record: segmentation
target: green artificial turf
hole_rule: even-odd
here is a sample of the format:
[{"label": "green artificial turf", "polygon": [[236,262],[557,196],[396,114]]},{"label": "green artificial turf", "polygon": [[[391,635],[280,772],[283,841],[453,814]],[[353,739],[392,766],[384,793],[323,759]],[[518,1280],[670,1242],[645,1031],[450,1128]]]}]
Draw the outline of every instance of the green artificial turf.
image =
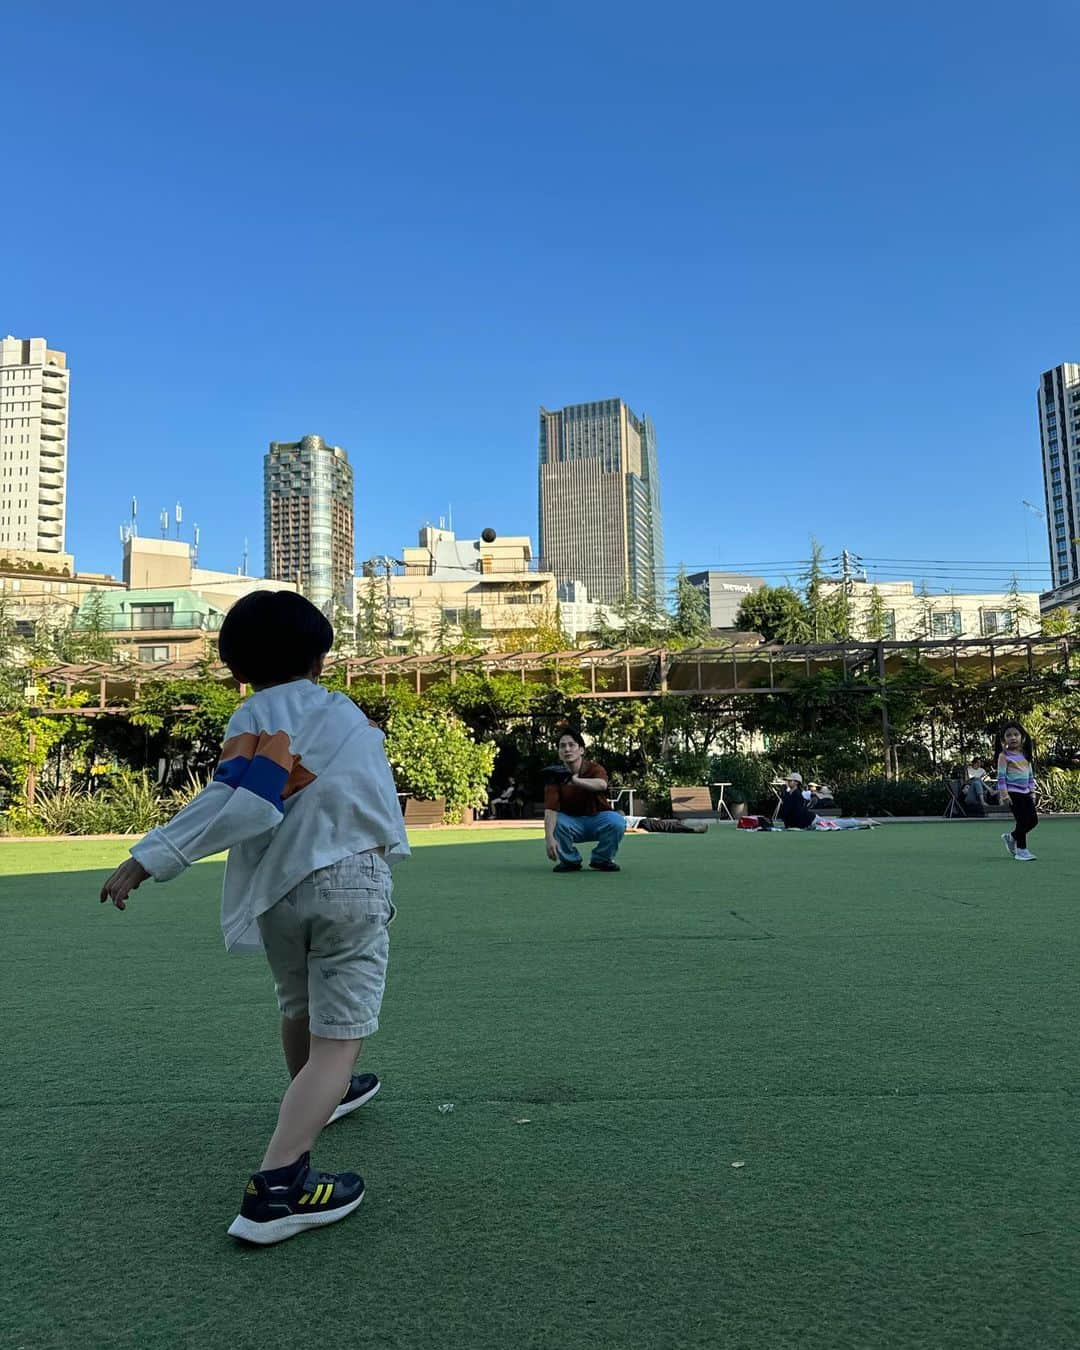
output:
[{"label": "green artificial turf", "polygon": [[381,1028],[360,1062],[385,1080],[380,1097],[324,1134],[314,1156],[322,1168],[362,1170],[369,1194],[354,1219],[267,1250],[241,1249],[224,1234],[272,1127],[284,1083],[270,980],[260,957],[226,957],[216,922],[221,862],[201,864],[167,887],[144,886],[123,915],[96,902],[103,875],[125,854],[122,842],[0,844],[5,1164],[2,1344],[15,1347],[260,1347],[363,1345],[391,1350],[619,1347],[1067,1349],[1080,1345],[1080,1210],[1076,1153],[1080,825],[1046,822],[1032,839],[1037,865],[1010,862],[993,823],[888,826],[871,834],[629,837],[620,874],[551,875],[538,833],[420,836],[414,858],[398,870],[390,978]]}]

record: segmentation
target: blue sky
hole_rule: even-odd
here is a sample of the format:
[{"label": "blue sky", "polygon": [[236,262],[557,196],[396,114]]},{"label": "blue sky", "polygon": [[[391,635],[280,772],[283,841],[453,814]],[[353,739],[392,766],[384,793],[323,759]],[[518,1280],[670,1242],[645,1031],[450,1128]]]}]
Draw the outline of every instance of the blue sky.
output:
[{"label": "blue sky", "polygon": [[745,5],[609,3],[185,4],[59,3],[5,9],[4,181],[19,187],[4,205],[0,329],[66,348],[73,372],[68,541],[82,569],[119,570],[118,528],[136,494],[145,533],[178,497],[201,530],[205,565],[236,568],[247,535],[256,571],[262,558],[261,460],[269,441],[316,433],[347,447],[357,475],[357,556],[399,551],[452,505],[458,532],[536,533],[536,408],[619,395],[657,423],[669,565],[780,563],[806,556],[809,535],[872,558],[971,559],[973,579],[1004,584],[1013,562],[1046,565],[1045,530],[1020,504],[1043,501],[1034,401],[1038,373],[1080,355],[1079,15],[1072,0],[875,6],[859,3]]}]

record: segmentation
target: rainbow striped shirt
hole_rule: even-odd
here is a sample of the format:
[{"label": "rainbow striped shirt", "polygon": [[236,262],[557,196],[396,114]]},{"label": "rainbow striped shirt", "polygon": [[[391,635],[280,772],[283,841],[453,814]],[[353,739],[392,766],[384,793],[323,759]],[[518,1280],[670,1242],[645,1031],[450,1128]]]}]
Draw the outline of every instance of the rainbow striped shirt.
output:
[{"label": "rainbow striped shirt", "polygon": [[997,779],[998,792],[1006,791],[1010,793],[1032,794],[1036,790],[1032,764],[1021,751],[1004,751],[998,756]]}]

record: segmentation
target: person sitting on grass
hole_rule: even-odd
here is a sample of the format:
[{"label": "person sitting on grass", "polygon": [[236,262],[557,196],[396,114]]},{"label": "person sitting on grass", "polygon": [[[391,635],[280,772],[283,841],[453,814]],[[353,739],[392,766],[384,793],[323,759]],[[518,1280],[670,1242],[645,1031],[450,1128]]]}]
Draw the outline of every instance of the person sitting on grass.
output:
[{"label": "person sitting on grass", "polygon": [[809,805],[811,794],[804,789],[802,776],[798,773],[791,773],[787,776],[785,789],[781,795],[777,816],[786,829],[811,829],[816,817]]},{"label": "person sitting on grass", "polygon": [[148,878],[167,882],[195,861],[228,849],[221,913],[228,951],[264,950],[276,983],[284,1054],[291,1080],[261,1166],[250,1178],[229,1235],[261,1246],[347,1217],[364,1198],[364,1181],[355,1172],[325,1173],[311,1167],[310,1151],[322,1128],[373,1098],[380,1085],[375,1074],[351,1074],[364,1039],[377,1031],[388,956],[388,926],[394,914],[390,865],[408,855],[408,843],[381,733],[344,693],[331,693],[317,683],[334,631],[317,607],[296,593],[257,591],[239,600],[223,620],[219,653],[237,680],[255,690],[230,719],[214,781],[167,824],[150,832],[105,883],[99,897],[124,911],[129,894]]},{"label": "person sitting on grass", "polygon": [[558,744],[559,765],[548,771],[549,780],[545,788],[545,840],[547,855],[556,865],[552,870],[558,873],[581,871],[583,861],[577,845],[582,842],[596,841],[589,867],[595,870],[615,873],[621,869],[614,860],[626,828],[626,817],[613,810],[607,797],[608,777],[606,770],[596,762],[585,760],[585,743],[578,731],[566,730],[561,734]]}]

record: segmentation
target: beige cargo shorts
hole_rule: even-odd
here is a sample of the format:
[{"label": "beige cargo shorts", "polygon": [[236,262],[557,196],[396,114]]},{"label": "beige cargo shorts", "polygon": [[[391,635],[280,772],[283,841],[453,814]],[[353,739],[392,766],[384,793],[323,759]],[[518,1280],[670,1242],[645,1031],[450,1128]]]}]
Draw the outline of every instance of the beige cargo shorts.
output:
[{"label": "beige cargo shorts", "polygon": [[290,1019],[310,1018],[310,1033],[324,1038],[348,1040],[369,1037],[379,1028],[378,1016],[384,992],[389,944],[388,926],[394,917],[391,869],[379,852],[358,853],[312,873],[257,919],[274,980],[280,1011]]}]

